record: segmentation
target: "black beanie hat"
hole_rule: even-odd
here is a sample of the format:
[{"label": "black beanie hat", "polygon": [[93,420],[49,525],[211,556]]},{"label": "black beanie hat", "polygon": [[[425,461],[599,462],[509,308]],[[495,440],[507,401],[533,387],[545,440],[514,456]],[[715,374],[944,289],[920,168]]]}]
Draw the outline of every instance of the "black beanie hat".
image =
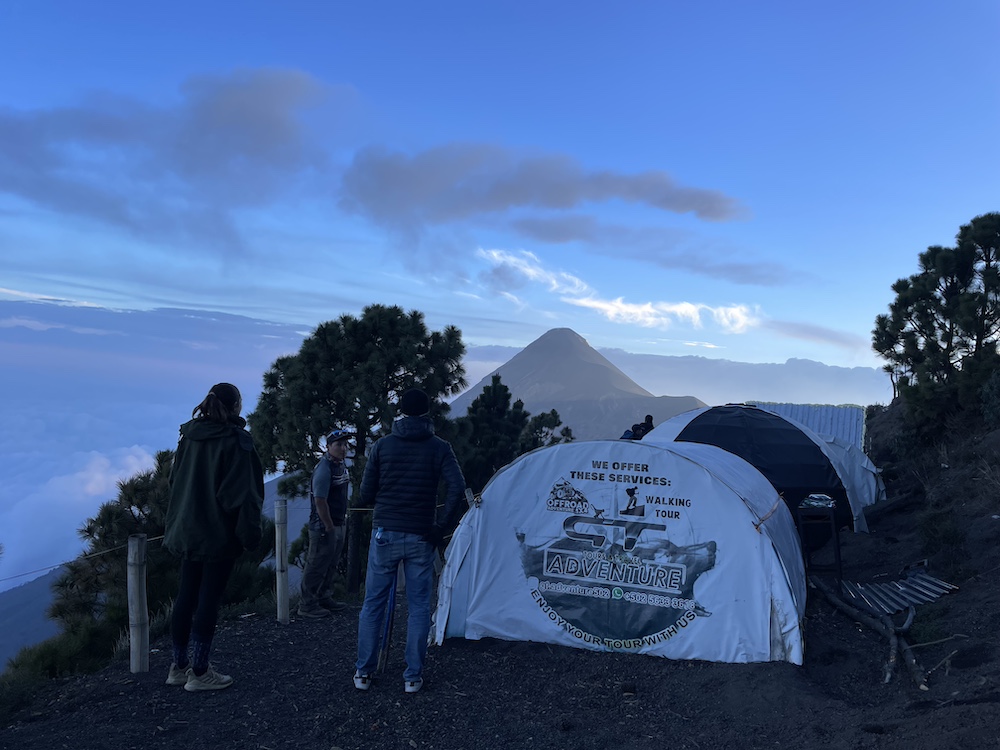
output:
[{"label": "black beanie hat", "polygon": [[430,403],[427,394],[422,390],[418,388],[413,388],[406,391],[402,396],[399,403],[400,409],[403,414],[409,416],[421,416],[429,413]]}]

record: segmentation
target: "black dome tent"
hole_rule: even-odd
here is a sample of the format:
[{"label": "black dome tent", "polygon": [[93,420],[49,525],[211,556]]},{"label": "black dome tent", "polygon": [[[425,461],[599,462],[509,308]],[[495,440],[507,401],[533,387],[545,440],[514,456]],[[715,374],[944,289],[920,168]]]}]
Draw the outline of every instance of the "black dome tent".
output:
[{"label": "black dome tent", "polygon": [[[837,458],[828,454],[824,440],[806,426],[759,408],[738,403],[693,410],[676,416],[656,427],[643,440],[648,443],[690,442],[714,445],[743,458],[765,476],[780,494],[793,514],[801,501],[812,493],[826,494],[835,501],[835,519],[839,526],[855,528],[855,520],[845,483],[836,466]],[[826,539],[810,537],[810,547],[823,543]]]}]

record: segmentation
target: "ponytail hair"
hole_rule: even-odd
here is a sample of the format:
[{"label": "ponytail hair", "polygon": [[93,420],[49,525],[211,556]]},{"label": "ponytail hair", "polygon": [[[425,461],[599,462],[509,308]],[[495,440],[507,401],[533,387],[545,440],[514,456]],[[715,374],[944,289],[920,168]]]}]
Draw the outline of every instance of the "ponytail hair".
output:
[{"label": "ponytail hair", "polygon": [[201,417],[213,421],[225,423],[229,421],[231,417],[238,417],[242,407],[242,401],[240,392],[234,385],[227,383],[220,383],[213,386],[203,401],[192,410],[192,417]]}]

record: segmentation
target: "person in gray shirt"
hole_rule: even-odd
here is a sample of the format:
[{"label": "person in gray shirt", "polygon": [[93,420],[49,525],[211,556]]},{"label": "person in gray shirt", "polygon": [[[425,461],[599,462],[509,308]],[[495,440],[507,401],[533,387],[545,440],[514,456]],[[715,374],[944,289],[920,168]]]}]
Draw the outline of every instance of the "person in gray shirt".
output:
[{"label": "person in gray shirt", "polygon": [[345,542],[345,524],[348,502],[349,477],[345,461],[351,433],[336,428],[326,436],[326,452],[315,468],[312,477],[311,505],[309,525],[309,545],[306,566],[302,581],[298,616],[310,619],[320,619],[344,608],[344,604],[333,599],[332,588],[337,566]]}]

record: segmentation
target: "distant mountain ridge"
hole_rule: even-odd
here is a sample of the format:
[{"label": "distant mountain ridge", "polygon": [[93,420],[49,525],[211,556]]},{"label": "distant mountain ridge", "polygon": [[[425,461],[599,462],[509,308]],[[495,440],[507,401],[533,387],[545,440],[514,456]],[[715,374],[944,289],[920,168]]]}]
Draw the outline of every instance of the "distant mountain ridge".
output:
[{"label": "distant mountain ridge", "polygon": [[[636,383],[598,351],[592,348],[582,336],[566,327],[548,331],[495,370],[514,398],[523,401],[526,409],[533,414],[556,409],[565,425],[570,427],[577,439],[617,438],[634,423],[641,422],[646,414],[651,414],[656,424],[681,412],[708,405],[693,396],[656,396]],[[452,402],[451,417],[464,416],[472,402],[492,380],[492,372]]]},{"label": "distant mountain ridge", "polygon": [[[885,372],[875,367],[849,367],[830,365],[808,359],[790,359],[780,363],[753,363],[691,355],[636,354],[616,348],[601,348],[594,350],[642,390],[655,395],[689,394],[709,405],[755,402],[814,404],[851,404],[863,406],[890,403],[893,397],[891,380]],[[465,357],[466,369],[477,377],[506,367],[524,349],[493,345],[471,345]],[[481,382],[470,388],[477,396],[482,388]]]},{"label": "distant mountain ridge", "polygon": [[758,401],[772,403],[886,405],[892,401],[892,384],[887,373],[876,368],[834,366],[807,359],[789,359],[782,363],[751,363],[694,356],[671,356],[628,353],[620,349],[601,349],[601,353],[630,377],[656,393],[691,392],[712,405]]}]

